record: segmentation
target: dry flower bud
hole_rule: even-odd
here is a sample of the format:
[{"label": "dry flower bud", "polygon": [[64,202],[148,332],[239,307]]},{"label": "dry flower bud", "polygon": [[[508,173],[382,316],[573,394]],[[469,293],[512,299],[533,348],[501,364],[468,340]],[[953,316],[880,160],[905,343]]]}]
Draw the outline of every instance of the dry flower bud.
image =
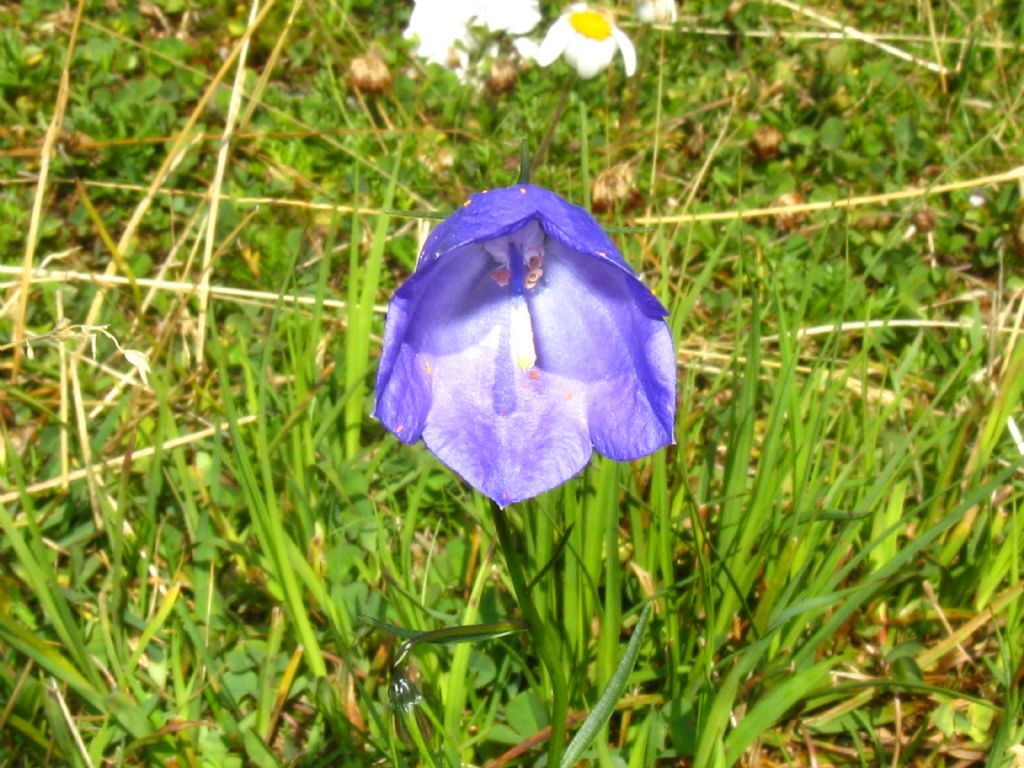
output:
[{"label": "dry flower bud", "polygon": [[601,171],[594,179],[591,190],[591,200],[592,210],[599,213],[607,212],[619,204],[633,205],[639,203],[639,194],[634,185],[634,170],[627,162],[610,166]]},{"label": "dry flower bud", "polygon": [[436,175],[442,175],[448,172],[454,167],[455,159],[451,150],[446,145],[435,145],[424,149],[419,155],[419,160],[427,170]]},{"label": "dry flower bud", "polygon": [[[776,218],[776,224],[779,229],[784,232],[794,232],[806,218],[806,214],[801,212],[793,212],[791,213],[781,213]],[[790,192],[782,195],[773,203],[773,207],[777,207],[782,208],[801,205],[806,202],[804,196],[798,192]]]},{"label": "dry flower bud", "polygon": [[926,208],[919,210],[912,214],[911,219],[911,223],[916,231],[926,233],[934,230],[936,221],[935,214],[931,209]]},{"label": "dry flower bud", "polygon": [[348,70],[347,81],[350,87],[365,94],[381,94],[391,89],[392,79],[390,68],[380,55],[372,50],[353,59]]},{"label": "dry flower bud", "polygon": [[683,144],[683,150],[690,159],[695,159],[703,155],[707,141],[706,131],[702,123],[696,123],[688,135],[687,135]]},{"label": "dry flower bud", "polygon": [[775,127],[768,125],[760,125],[755,131],[751,139],[750,144],[751,149],[758,160],[769,160],[778,157],[780,152],[780,147],[783,137],[780,131]]},{"label": "dry flower bud", "polygon": [[489,92],[493,94],[498,94],[506,92],[513,88],[517,79],[517,68],[508,58],[497,58],[491,64],[486,82],[486,86]]}]

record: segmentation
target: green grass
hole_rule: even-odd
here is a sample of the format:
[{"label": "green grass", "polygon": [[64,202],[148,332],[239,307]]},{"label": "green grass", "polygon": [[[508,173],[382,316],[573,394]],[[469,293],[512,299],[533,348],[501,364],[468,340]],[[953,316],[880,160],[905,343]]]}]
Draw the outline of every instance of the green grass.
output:
[{"label": "green grass", "polygon": [[[551,682],[563,679],[570,740],[593,709],[579,759],[600,766],[694,765],[1017,766],[1024,751],[1023,456],[1007,425],[1021,422],[1024,375],[1021,178],[1024,13],[983,3],[686,4],[675,29],[638,27],[624,1],[618,19],[639,48],[639,73],[627,82],[617,61],[608,74],[581,84],[564,64],[520,71],[514,90],[496,95],[415,60],[401,35],[410,7],[348,0],[262,3],[238,89],[233,84],[250,7],[226,2],[86,3],[74,47],[68,44],[76,8],[39,0],[0,7],[0,248],[5,286],[0,365],[0,766],[45,765],[543,765],[555,702]],[[584,206],[606,167],[628,162],[637,192],[597,216],[666,306],[679,353],[677,445],[628,466],[597,458],[579,478],[496,519],[490,506],[419,446],[402,446],[369,417],[386,301],[413,268],[423,229],[475,191],[516,182],[521,142],[541,157],[531,179]],[[240,98],[210,253],[212,295],[204,322],[197,292],[221,139],[232,96]],[[345,80],[351,58],[376,49],[392,68],[393,88],[381,96],[357,94]],[[911,62],[851,37],[830,40],[801,9],[827,16],[912,53]],[[69,92],[44,185],[40,157],[70,50]],[[794,194],[827,205],[792,218],[740,215]],[[148,388],[112,340],[149,356]],[[754,151],[752,137],[766,126],[778,130],[778,154]],[[400,664],[401,633],[420,639]],[[420,691],[396,707],[388,688]],[[545,26],[560,9],[544,2]]]}]

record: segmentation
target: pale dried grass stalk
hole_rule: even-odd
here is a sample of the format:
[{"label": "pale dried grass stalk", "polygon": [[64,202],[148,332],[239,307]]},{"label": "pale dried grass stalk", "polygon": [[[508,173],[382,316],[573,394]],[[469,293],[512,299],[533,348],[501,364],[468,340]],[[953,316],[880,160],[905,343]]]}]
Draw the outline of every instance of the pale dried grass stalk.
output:
[{"label": "pale dried grass stalk", "polygon": [[[165,441],[158,447],[161,452],[172,450],[213,436],[219,432],[227,432],[232,425],[228,422],[222,422],[220,425],[203,429],[193,433]],[[0,494],[0,505],[18,501],[23,494],[35,495],[62,487],[63,478],[58,477],[31,484],[22,490],[15,490]],[[132,462],[153,456],[159,450],[155,445],[121,455],[96,463],[93,467],[93,471],[127,466]],[[67,480],[72,483],[89,477],[89,470],[82,468],[69,473]],[[258,418],[255,413],[238,418],[235,425],[240,427],[254,422]]]},{"label": "pale dried grass stalk", "polygon": [[187,239],[196,231],[205,225],[205,220],[208,210],[198,205],[193,211],[181,234],[177,237],[157,271],[155,278],[149,280],[136,278],[136,283],[141,286],[148,285],[148,290],[141,303],[137,319],[141,319],[146,313],[160,291],[160,287],[167,273],[175,264],[175,260],[179,251]]},{"label": "pale dried grass stalk", "polygon": [[[1008,326],[979,323],[968,319],[960,321],[956,320],[931,320],[894,318],[886,320],[850,321],[826,324],[799,329],[794,336],[799,339],[830,334],[834,332],[843,333],[891,328],[944,329],[969,330],[977,326],[990,333],[1012,333],[1014,329]],[[762,343],[773,343],[779,340],[779,334],[761,336]]]},{"label": "pale dried grass stalk", "polygon": [[951,192],[1024,180],[1024,165],[1000,173],[976,177],[962,181],[918,187],[910,187],[888,193],[858,196],[826,201],[818,201],[786,206],[773,206],[743,210],[719,211],[697,214],[679,214],[638,217],[632,223],[638,225],[651,225],[673,223],[690,223],[743,220],[818,211],[845,210],[872,205],[880,205],[896,201],[921,199]]},{"label": "pale dried grass stalk", "polygon": [[76,746],[87,768],[94,768],[94,764],[85,745],[81,735],[62,694],[57,680],[51,676],[50,693],[57,702],[60,710],[67,726],[72,735]]},{"label": "pale dried grass stalk", "polygon": [[[199,299],[198,321],[196,331],[196,365],[203,367],[205,339],[210,294],[209,289],[213,260],[213,251],[219,214],[221,191],[229,153],[231,139],[240,108],[245,74],[245,65],[249,44],[249,34],[243,36],[237,58],[237,65],[223,133],[218,153],[214,177],[210,188],[209,199],[210,212],[207,221],[198,295]],[[254,32],[259,6],[259,0],[253,0],[250,10],[247,28],[248,33]]]},{"label": "pale dried grass stalk", "polygon": [[690,184],[683,207],[684,214],[688,211],[705,177],[726,139],[736,108],[739,97],[738,93],[733,95],[728,113],[723,121],[721,128],[716,139],[696,176]]},{"label": "pale dried grass stalk", "polygon": [[[259,291],[211,284],[209,288],[210,294],[215,297],[272,306],[277,304],[303,306],[314,306],[318,304],[332,309],[345,310],[348,304],[344,301],[307,295],[281,294],[265,291]],[[92,273],[69,270],[39,269],[31,270],[31,283],[49,282],[68,283],[78,282],[91,283],[107,287],[129,285],[129,280],[123,276]],[[194,282],[136,278],[136,284],[157,291],[166,291],[174,293],[193,294],[198,286]],[[20,274],[20,268],[0,264],[0,274]],[[379,314],[386,314],[387,305],[376,304],[372,309]],[[0,289],[10,284],[0,283]]]},{"label": "pale dried grass stalk", "polygon": [[839,22],[814,10],[788,0],[770,0],[774,4],[811,19],[822,25],[840,32],[854,39],[861,41],[895,57],[944,76],[954,73],[940,64],[923,59],[907,52],[902,49],[881,40],[873,34],[863,32],[851,26]]},{"label": "pale dried grass stalk", "polygon": [[924,10],[928,26],[928,35],[931,41],[933,53],[936,64],[939,68],[940,77],[943,94],[948,94],[947,68],[943,65],[942,58],[942,52],[937,39],[937,34],[931,0],[923,0]]},{"label": "pale dried grass stalk", "polygon": [[[57,345],[60,378],[59,387],[59,412],[60,426],[59,439],[61,488],[65,490],[69,487],[70,458],[69,437],[69,399],[68,386],[69,380],[68,371],[67,348],[63,342]],[[65,321],[62,292],[59,288],[55,293],[56,301],[57,327],[62,326]]]},{"label": "pale dried grass stalk", "polygon": [[302,4],[303,0],[293,0],[293,5],[290,12],[262,71],[253,93],[248,102],[246,109],[238,123],[238,131],[243,131],[248,125],[256,108],[261,104],[263,93],[276,66],[293,23]]},{"label": "pale dried grass stalk", "polygon": [[[78,364],[81,358],[77,355],[72,358],[68,371],[70,380],[72,399],[78,436],[79,447],[95,525],[98,532],[104,530],[103,516],[101,512],[99,494],[102,481],[93,471],[92,450],[89,434],[89,426],[85,412],[80,381],[78,373]],[[84,338],[80,343],[80,349],[84,349],[90,342]]]},{"label": "pale dried grass stalk", "polygon": [[21,342],[25,336],[25,324],[29,294],[29,277],[34,259],[49,171],[50,159],[62,127],[70,90],[70,69],[84,7],[84,0],[79,0],[67,46],[55,103],[53,116],[46,132],[40,154],[40,165],[22,265],[23,270],[17,310],[14,318],[13,339],[15,343],[11,381],[16,382],[19,375],[22,350]]},{"label": "pale dried grass stalk", "polygon": [[[672,28],[676,33],[714,37],[735,37],[755,39],[784,40],[793,42],[808,41],[836,41],[849,40],[850,36],[842,32],[809,30],[759,29],[736,30],[728,28],[678,24]],[[969,46],[1003,51],[1024,52],[1024,45],[999,39],[971,38],[941,35],[934,36],[917,34],[879,32],[870,35],[876,41],[924,44],[935,43],[941,46],[955,46],[965,49]]]},{"label": "pale dried grass stalk", "polygon": [[127,224],[118,243],[119,252],[127,259],[137,229],[152,203],[154,198],[172,171],[181,161],[189,145],[194,144],[197,137],[191,136],[192,131],[209,102],[239,56],[242,45],[247,43],[274,5],[277,0],[268,0],[267,4],[229,52],[221,66],[210,82],[183,126],[160,167],[155,174]]}]

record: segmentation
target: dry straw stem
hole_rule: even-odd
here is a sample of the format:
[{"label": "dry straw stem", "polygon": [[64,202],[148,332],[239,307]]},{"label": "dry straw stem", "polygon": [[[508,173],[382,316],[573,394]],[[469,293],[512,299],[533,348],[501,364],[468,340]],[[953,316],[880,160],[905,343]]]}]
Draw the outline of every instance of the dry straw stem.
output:
[{"label": "dry straw stem", "polygon": [[[1005,623],[1004,612],[1013,610],[1012,606],[1024,592],[1024,581],[1018,581],[992,600],[988,605],[942,640],[920,652],[915,660],[921,670],[928,671],[948,655],[956,652],[958,648],[970,640],[973,635],[984,629],[991,631],[1001,623]],[[805,720],[806,724],[812,727],[825,725],[862,706],[878,693],[874,688],[868,686],[865,690],[823,712],[813,715]],[[874,679],[870,675],[847,675],[856,680],[870,681]]]},{"label": "dry straw stem", "polygon": [[[195,232],[202,229],[205,224],[205,217],[208,213],[208,209],[201,206],[196,206],[185,225],[174,239],[170,248],[158,269],[154,279],[158,283],[164,280],[166,275],[177,262],[178,253]],[[147,285],[145,281],[141,284],[148,288],[136,314],[136,323],[140,322],[145,316],[149,308],[159,292],[158,288],[153,284],[151,279]],[[137,285],[139,279],[135,278]]]},{"label": "dry straw stem", "polygon": [[648,198],[653,200],[655,193],[655,184],[660,175],[658,171],[658,164],[659,150],[662,132],[662,116],[664,89],[665,41],[663,32],[660,37],[656,105],[656,110],[653,135],[650,180],[648,192]]},{"label": "dry straw stem", "polygon": [[[318,130],[282,109],[271,104],[263,104],[267,112],[296,127],[300,134],[314,136],[359,164],[385,179],[390,177],[390,172],[382,169],[365,156],[333,138],[333,131]],[[88,19],[83,19],[83,25],[107,35],[124,45],[144,52],[146,56],[160,59],[175,67],[179,68],[203,78],[209,77],[205,71],[188,65],[182,62]],[[399,181],[395,185],[417,205],[425,209],[431,209],[433,204],[410,187]],[[224,74],[233,62],[237,44],[232,53],[225,61],[215,78],[209,81],[209,93],[219,87]],[[256,27],[260,24],[276,0],[271,0],[257,19]],[[480,138],[462,129],[454,129],[450,132],[464,135],[471,139]],[[415,128],[411,132],[415,133],[437,133],[434,129]],[[345,130],[338,133],[351,134],[359,131]],[[378,133],[379,129],[373,129],[372,133]],[[402,130],[394,133],[404,133],[409,132]]]},{"label": "dry straw stem", "polygon": [[[211,284],[209,290],[211,296],[237,300],[241,303],[252,303],[271,307],[279,304],[302,306],[313,306],[320,305],[333,309],[345,310],[348,303],[338,300],[311,296],[258,291]],[[31,283],[51,282],[62,283],[91,283],[105,287],[130,285],[129,279],[123,276],[64,270],[39,269],[31,270]],[[135,283],[142,287],[182,294],[193,294],[198,287],[194,282],[141,278],[136,278]],[[0,274],[20,274],[20,268],[0,265]],[[372,308],[377,314],[386,314],[387,306],[378,304]],[[0,283],[0,289],[10,284]]]},{"label": "dry straw stem", "polygon": [[[221,191],[230,147],[230,141],[240,109],[245,71],[245,65],[249,44],[249,35],[242,38],[237,59],[237,66],[223,132],[217,158],[214,177],[209,192],[210,208],[205,236],[199,291],[199,311],[196,332],[196,361],[199,366],[203,366],[205,337],[208,312],[210,276],[212,268],[214,243],[219,215]],[[248,21],[247,32],[254,30],[259,6],[259,0],[253,0]]]},{"label": "dry straw stem", "polygon": [[[302,5],[303,0],[293,0],[292,8],[269,56],[244,113],[238,122],[238,128],[234,134],[236,138],[248,126],[254,112],[260,106],[263,94],[279,59],[289,32]],[[245,84],[237,84],[238,89]],[[311,135],[317,135],[314,131]]]},{"label": "dry straw stem", "polygon": [[[160,445],[159,451],[164,452],[212,437],[219,433],[227,433],[231,425],[227,422],[223,422],[217,426],[206,428],[190,434],[165,441]],[[58,477],[31,484],[23,489],[4,492],[0,496],[0,504],[6,504],[18,501],[23,494],[34,495],[60,488],[65,478]],[[132,462],[153,456],[159,449],[155,445],[99,462],[92,467],[94,471],[119,467],[128,467]],[[84,468],[70,472],[66,478],[68,482],[76,482],[89,477],[89,470]],[[239,427],[255,422],[258,414],[251,414],[239,418],[236,423]]]},{"label": "dry straw stem", "polygon": [[929,36],[931,42],[933,54],[935,58],[941,80],[942,90],[944,94],[948,93],[947,71],[942,62],[942,53],[937,40],[937,34],[931,0],[924,0],[923,4],[928,26]]},{"label": "dry straw stem", "polygon": [[776,206],[743,210],[719,211],[696,214],[680,214],[638,217],[631,222],[636,225],[652,225],[674,223],[691,223],[742,220],[820,211],[843,210],[872,205],[880,205],[895,201],[927,198],[941,194],[991,185],[1003,184],[1024,179],[1024,165],[1000,173],[976,177],[962,181],[918,187],[910,187],[889,193],[856,196],[843,199],[811,202],[786,206]]},{"label": "dry straw stem", "polygon": [[195,144],[195,137],[191,137],[192,131],[217,89],[240,55],[243,46],[248,44],[249,40],[274,6],[276,0],[269,0],[267,4],[232,48],[219,69],[210,82],[166,155],[164,160],[154,176],[126,226],[118,243],[118,248],[123,258],[128,256],[137,229],[152,203],[153,199],[174,168],[180,163],[189,144]]},{"label": "dry straw stem", "polygon": [[[23,339],[33,262],[49,168],[49,159],[61,127],[70,89],[70,69],[74,47],[83,12],[84,0],[80,0],[69,39],[52,121],[43,142],[40,167],[22,271],[13,338],[17,341]],[[241,39],[237,42],[206,90],[170,149],[125,228],[106,271],[107,276],[113,276],[118,263],[127,257],[136,231],[156,194],[172,171],[184,157],[187,142],[196,143],[188,137],[216,89],[260,23],[274,5],[275,0],[270,1],[252,22]],[[84,339],[78,347],[68,369],[70,376],[83,461],[85,465],[83,477],[88,480],[93,511],[99,523],[98,495],[102,482],[99,478],[94,479],[90,471],[91,459],[87,427],[77,373],[78,364],[82,359],[88,342]],[[104,293],[101,289],[94,299],[87,314],[85,325],[94,325],[101,309]],[[22,349],[20,344],[15,347],[11,381],[17,380]],[[70,476],[62,471],[57,485],[67,483]]]},{"label": "dry straw stem", "polygon": [[735,93],[729,101],[729,110],[723,121],[717,137],[693,180],[688,186],[687,194],[682,206],[683,214],[690,208],[705,178],[721,148],[729,136],[729,131],[736,109],[740,93]]},{"label": "dry straw stem", "polygon": [[875,35],[861,31],[853,27],[839,22],[814,10],[788,0],[771,0],[773,4],[809,18],[826,27],[836,30],[849,37],[860,41],[877,48],[895,57],[932,71],[944,77],[954,73],[940,63],[931,62],[916,56],[881,40]]},{"label": "dry straw stem", "polygon": [[[80,381],[78,374],[78,365],[81,358],[75,355],[72,359],[68,370],[82,461],[88,488],[90,502],[97,531],[104,530],[103,517],[100,504],[99,495],[101,488],[105,491],[102,478],[93,471],[92,451],[89,436],[88,423],[85,413]],[[80,345],[83,348],[90,342],[84,338]],[[62,483],[67,482],[67,477],[59,478]],[[113,500],[108,498],[108,502],[113,506]]]},{"label": "dry straw stem", "polygon": [[[1000,375],[1005,376],[1011,361],[1011,356],[1008,351],[1014,349],[1024,329],[1024,288],[1016,293],[1016,297],[1018,301],[1018,306],[1012,329],[1011,337],[1006,348],[1008,352],[1003,358]],[[1012,308],[1012,299],[1010,305]]]},{"label": "dry straw stem", "polygon": [[[797,330],[794,338],[801,339],[830,334],[834,332],[845,333],[875,329],[896,328],[940,329],[952,329],[969,330],[977,327],[989,333],[1015,333],[1015,328],[1011,326],[980,323],[970,319],[960,320],[929,320],[896,318],[887,320],[849,321],[813,326]],[[761,336],[762,343],[773,343],[779,340],[779,334]]]},{"label": "dry straw stem", "polygon": [[50,693],[57,701],[61,712],[67,726],[73,737],[75,743],[85,764],[89,768],[95,768],[93,763],[83,740],[64,698],[61,692],[61,688],[56,679],[51,677]]},{"label": "dry straw stem", "polygon": [[[721,353],[703,349],[684,349],[679,352],[679,364],[691,370],[698,370],[703,373],[718,376],[726,374],[732,364],[745,365],[749,360],[743,355],[736,356],[730,353]],[[855,396],[872,403],[891,404],[900,400],[894,391],[888,389],[863,384],[861,380],[842,371],[834,371],[836,379],[845,375],[844,383],[847,389]],[[784,367],[782,362],[762,357],[759,361],[759,366],[767,371],[782,371]],[[796,365],[792,367],[796,373],[806,376],[811,376],[815,369],[806,365]],[[868,368],[868,373],[880,377],[885,373],[873,366]],[[758,378],[762,381],[769,382],[773,380],[769,373],[761,373]],[[819,380],[816,386],[823,392],[827,386],[827,382]],[[913,405],[904,397],[900,402],[903,408],[909,408]],[[726,365],[716,365],[707,361],[720,361]]]},{"label": "dry straw stem", "polygon": [[[851,36],[843,32],[835,32],[800,30],[761,29],[739,30],[719,27],[679,24],[671,28],[678,33],[714,37],[735,37],[772,40],[777,39],[796,42],[805,41],[836,41],[849,40]],[[871,37],[876,41],[891,42],[936,44],[943,46],[973,47],[1020,52],[1024,52],[1024,45],[999,39],[970,38],[949,36],[896,33],[872,33]]]},{"label": "dry straw stem", "polygon": [[[358,213],[370,216],[387,214],[393,216],[416,217],[412,213],[400,211],[387,211],[377,208],[305,201],[296,199],[248,196],[234,196],[221,194],[217,200],[231,202],[240,206],[270,206],[292,208],[336,214],[345,214]],[[82,179],[80,182],[84,187],[136,192],[146,191],[146,187],[131,183]],[[159,195],[209,199],[209,193],[175,188],[161,188],[152,194]],[[9,185],[27,183],[21,179],[0,179],[0,185]],[[54,178],[52,182],[66,184],[76,184],[78,180]]]},{"label": "dry straw stem", "polygon": [[[60,342],[57,346],[58,354],[60,379],[59,386],[59,418],[62,425],[69,424],[68,386],[69,380],[67,346]],[[61,429],[59,435],[60,464],[61,476],[61,489],[66,490],[69,486],[70,458],[69,435],[67,429]],[[57,322],[58,328],[64,325],[65,321],[62,292],[58,289],[55,293],[56,300]]]},{"label": "dry straw stem", "polygon": [[[130,253],[135,234],[156,195],[170,174],[184,158],[189,145],[193,146],[198,143],[192,132],[200,117],[222,81],[238,57],[243,44],[247,42],[273,6],[276,0],[270,0],[254,22],[234,45],[198,102],[168,151],[165,157],[128,221],[116,246],[117,256],[107,265],[106,275],[114,275],[119,260],[123,263]],[[105,293],[101,289],[93,299],[85,320],[85,325],[94,325],[97,321]],[[84,346],[80,346],[76,351],[76,359],[80,359],[84,351]]]},{"label": "dry straw stem", "polygon": [[[40,165],[22,266],[23,271],[18,306],[14,319],[13,341],[18,342],[24,339],[25,319],[27,311],[29,278],[38,237],[51,156],[62,126],[70,89],[70,68],[84,7],[84,0],[79,0],[76,10],[65,56],[52,119],[46,131],[40,155]],[[19,375],[22,350],[20,344],[15,349],[12,367],[11,381],[16,383]]]}]

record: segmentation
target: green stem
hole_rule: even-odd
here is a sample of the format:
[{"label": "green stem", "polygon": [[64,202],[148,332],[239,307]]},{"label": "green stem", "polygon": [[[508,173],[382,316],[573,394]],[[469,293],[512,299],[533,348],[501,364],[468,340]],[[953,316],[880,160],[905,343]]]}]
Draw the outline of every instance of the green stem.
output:
[{"label": "green stem", "polygon": [[521,143],[520,156],[520,173],[518,181],[519,184],[530,184],[530,165],[527,140],[523,139]]},{"label": "green stem", "polygon": [[565,746],[568,703],[567,685],[560,664],[559,644],[556,631],[542,620],[532,599],[514,538],[504,509],[493,503],[495,527],[519,606],[523,612],[542,663],[547,672],[551,688],[551,732],[548,744],[548,767],[560,766]]}]

